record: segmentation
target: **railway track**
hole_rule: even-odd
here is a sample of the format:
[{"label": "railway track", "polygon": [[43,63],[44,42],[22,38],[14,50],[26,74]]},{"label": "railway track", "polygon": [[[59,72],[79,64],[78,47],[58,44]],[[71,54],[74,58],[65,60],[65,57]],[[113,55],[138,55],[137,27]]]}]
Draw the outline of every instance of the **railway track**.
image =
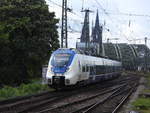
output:
[{"label": "railway track", "polygon": [[109,95],[105,98],[104,99],[97,102],[93,104],[87,109],[83,109],[83,107],[80,111],[80,109],[76,112],[72,112],[75,113],[116,113],[119,109],[119,105],[120,107],[127,98],[124,97],[126,97],[134,91],[134,87],[131,87],[133,88],[117,90],[113,92],[113,93]]},{"label": "railway track", "polygon": [[[94,104],[97,99],[101,99],[105,97],[107,95],[111,94],[111,92],[115,92],[115,91],[120,89],[120,88],[125,86],[126,84],[116,87],[114,87],[108,90],[103,90],[105,91],[100,90],[98,93],[93,95],[79,100],[69,103],[53,108],[44,110],[39,112],[40,113],[48,113],[46,112],[51,113],[65,113],[65,112],[69,113],[73,113],[77,112],[77,113],[84,108],[86,109],[87,108],[92,105],[94,105],[93,102]],[[78,109],[79,107],[80,109],[76,111],[76,109]]]},{"label": "railway track", "polygon": [[[39,113],[111,113],[115,113],[123,103],[129,94],[131,94],[136,85],[133,85],[132,83],[132,87],[128,87],[126,86],[130,84],[122,84],[122,85],[115,87],[113,87],[110,89],[105,90],[104,88],[103,92],[101,89],[98,93],[93,95],[76,101],[59,106],[55,107],[56,108],[45,109],[40,111]],[[129,93],[126,92],[130,91],[129,92]],[[108,108],[109,106],[109,110]],[[107,107],[104,107],[105,106]],[[106,111],[107,109],[107,112]]]},{"label": "railway track", "polygon": [[[102,101],[104,99],[108,96],[109,96],[114,92],[117,90],[122,89],[126,90],[127,93],[127,88],[131,89],[131,85],[132,87],[133,85],[132,81],[138,81],[138,79],[137,77],[133,77],[127,76],[125,77],[120,77],[117,79],[109,81],[104,82],[100,84],[96,84],[88,86],[85,86],[83,89],[82,87],[77,89],[66,91],[62,91],[52,92],[50,93],[48,92],[44,94],[31,96],[30,98],[25,98],[10,102],[6,102],[3,104],[2,105],[0,101],[0,105],[1,104],[0,108],[0,112],[3,113],[29,113],[27,112],[33,113],[37,112],[44,113],[61,113],[65,112],[70,113],[76,113],[80,112],[80,111],[77,111],[81,109],[81,111],[81,113],[86,110],[93,106],[100,100]],[[120,100],[126,99],[125,98],[126,95],[122,95]],[[118,108],[120,108],[121,104],[119,105],[118,103]],[[110,96],[109,99],[111,99]],[[107,106],[107,101],[106,104]]]},{"label": "railway track", "polygon": [[16,98],[11,99],[3,101],[0,102],[0,112],[6,113],[7,112],[12,112],[14,109],[16,112],[16,108],[21,108],[25,105],[28,105],[36,103],[40,101],[52,98],[54,98],[56,94],[57,93],[48,91],[43,93],[33,95],[27,96]]}]

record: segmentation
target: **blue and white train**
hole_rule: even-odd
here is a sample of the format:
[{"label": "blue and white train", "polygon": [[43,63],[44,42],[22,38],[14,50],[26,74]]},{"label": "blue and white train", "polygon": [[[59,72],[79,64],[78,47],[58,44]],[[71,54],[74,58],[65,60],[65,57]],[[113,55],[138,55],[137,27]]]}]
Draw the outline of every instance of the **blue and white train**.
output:
[{"label": "blue and white train", "polygon": [[100,81],[105,80],[111,79],[119,75],[121,71],[121,66],[122,66],[121,62],[104,58],[91,56],[83,54],[77,50],[75,49],[66,49],[60,48],[52,53],[49,63],[47,72],[46,77],[48,80],[48,85],[55,88],[59,87],[70,86],[80,84],[88,84]]}]

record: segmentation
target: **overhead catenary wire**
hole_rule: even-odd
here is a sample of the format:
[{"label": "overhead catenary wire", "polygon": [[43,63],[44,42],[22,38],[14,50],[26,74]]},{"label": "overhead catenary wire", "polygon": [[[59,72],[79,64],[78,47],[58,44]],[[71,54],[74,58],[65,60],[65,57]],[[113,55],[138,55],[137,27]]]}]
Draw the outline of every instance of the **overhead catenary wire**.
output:
[{"label": "overhead catenary wire", "polygon": [[[57,6],[62,7],[62,6],[55,2],[51,0],[48,1],[50,2]],[[83,18],[81,16],[76,13],[72,11],[68,13],[71,13],[81,18]],[[104,8],[100,5],[98,1],[96,0],[97,2],[102,8],[106,15],[106,13],[107,13]],[[83,0],[82,9],[84,5],[84,3],[85,1]],[[74,31],[76,31],[75,29]]]},{"label": "overhead catenary wire", "polygon": [[[77,16],[78,16],[78,17],[83,19],[83,17],[82,16],[77,14],[77,13],[72,10],[68,11],[68,12],[73,14]],[[59,4],[51,0],[48,0],[48,1],[57,6],[61,8],[62,8],[62,5]]]},{"label": "overhead catenary wire", "polygon": [[[73,14],[81,19],[70,18],[69,21],[74,21],[72,22],[76,23],[76,25],[78,25],[82,23],[80,20],[84,18],[80,15],[76,13],[76,12],[69,8],[70,10],[67,12]],[[74,29],[71,27],[66,27],[70,30],[67,32],[75,33],[79,33],[79,31]],[[47,0],[50,2],[54,5],[58,6],[58,7],[62,8],[62,5],[59,4],[51,0]],[[69,4],[71,7],[71,0]],[[61,25],[59,25],[59,28],[61,28]],[[60,21],[62,21],[61,18]],[[80,22],[79,23],[79,21],[80,21]],[[69,26],[70,26],[70,25],[69,24]]]},{"label": "overhead catenary wire", "polygon": [[[143,14],[129,13],[122,12],[118,11],[115,13],[112,11],[108,11],[106,12],[110,15],[121,16],[119,17],[123,16],[136,17],[144,17],[145,19],[145,17],[149,18],[150,16],[150,15]],[[138,34],[139,36],[139,32],[136,32],[136,35],[135,32],[131,31],[130,34],[130,38],[132,38],[132,40],[135,40],[135,36],[136,38]],[[128,25],[129,29],[131,27],[132,23],[131,19],[129,19],[128,22],[129,22]],[[122,21],[124,18],[121,18]],[[117,21],[118,21],[118,20],[117,19]]]},{"label": "overhead catenary wire", "polygon": [[144,14],[140,14],[130,13],[120,12],[114,13],[110,12],[106,12],[111,15],[121,15],[126,16],[130,16],[134,17],[132,16],[139,17],[146,17],[150,18],[150,15]]},{"label": "overhead catenary wire", "polygon": [[[107,11],[107,10],[99,3],[99,1],[96,0],[94,0],[96,3],[100,8],[109,19],[110,21],[112,21],[114,27],[114,23],[116,23],[116,22],[114,22],[114,20],[112,19],[112,17],[110,16],[110,12]],[[117,27],[121,34],[120,35],[122,35],[127,41],[130,41],[129,37],[126,34],[123,33],[122,30],[119,27],[118,25],[115,25],[117,29]],[[130,31],[130,38],[132,38],[134,40],[134,37],[136,37],[136,36],[133,31]],[[130,15],[130,16],[146,16],[146,17],[149,17],[149,15],[129,14],[128,15]],[[115,20],[117,21],[117,24],[120,20],[117,19],[115,18]],[[113,31],[115,33],[115,31]],[[127,15],[127,14],[126,15]],[[116,33],[117,33],[117,32]]]},{"label": "overhead catenary wire", "polygon": [[[91,1],[96,3],[97,4],[94,4],[102,10],[101,12],[105,12],[104,13],[106,16],[107,19],[108,17],[109,23],[111,22],[112,22],[111,26],[113,27],[114,28],[109,28],[108,26],[110,26],[110,23],[103,28],[107,31],[105,32],[109,32],[111,34],[107,36],[112,36],[112,38],[114,34],[120,35],[121,38],[121,36],[129,42],[131,42],[131,38],[133,40],[136,38],[134,37],[138,37],[139,32],[135,31],[134,33],[134,30],[130,29],[129,28],[129,32],[128,30],[129,34],[125,34],[127,33],[123,31],[123,28],[127,28],[124,25],[126,24],[129,25],[128,23],[130,21],[130,23],[131,27],[133,23],[131,22],[133,22],[132,19],[129,19],[127,20],[128,22],[126,22],[123,23],[124,18],[122,19],[123,16],[136,17],[144,17],[149,18],[150,16],[150,15],[144,14],[129,13],[117,11],[118,12],[114,12],[110,10],[107,10],[104,6],[106,5],[101,3],[104,1],[100,2],[99,0],[95,0]],[[71,13],[83,19],[84,17],[78,13],[79,12],[72,10],[74,11],[68,13]],[[55,5],[60,6],[58,7],[62,7],[59,3],[55,3],[58,1],[51,0],[47,0],[49,1]],[[85,6],[86,0],[82,0],[82,5],[81,3],[82,8],[86,6],[86,4]],[[73,20],[76,19],[71,17],[72,20],[79,24],[80,23],[76,21],[81,21],[79,20]],[[74,31],[79,31],[75,29],[73,29],[75,28],[71,26],[73,25],[70,25]],[[120,26],[121,23],[123,26]],[[108,28],[110,29],[108,31]],[[117,16],[118,15],[120,16]],[[117,30],[114,30],[115,29]]]},{"label": "overhead catenary wire", "polygon": [[[105,15],[109,17],[109,18],[111,22],[112,20],[113,26],[115,22],[113,20],[110,16],[109,13],[104,9],[106,8],[102,8],[104,7],[98,2],[100,1],[94,0],[95,1],[98,6],[99,4],[99,6],[104,13]],[[121,36],[122,34],[124,38],[128,41],[130,41],[126,35],[126,34],[123,33],[120,29],[118,25],[115,25],[118,29],[120,32],[121,34],[122,32]],[[117,20],[117,22],[118,22],[118,21]]]}]

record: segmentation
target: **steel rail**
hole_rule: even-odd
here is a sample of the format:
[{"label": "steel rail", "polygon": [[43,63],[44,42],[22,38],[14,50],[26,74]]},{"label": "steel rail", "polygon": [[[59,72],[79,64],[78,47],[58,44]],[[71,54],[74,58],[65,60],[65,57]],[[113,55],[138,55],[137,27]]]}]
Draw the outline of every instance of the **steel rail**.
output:
[{"label": "steel rail", "polygon": [[[0,108],[0,112],[6,111],[12,109],[10,108],[14,108],[20,106],[24,104],[32,103],[38,100],[39,99],[40,100],[45,98],[49,98],[53,97],[55,93],[54,92],[46,91],[48,92],[44,92],[37,94],[31,95],[20,97],[10,99],[2,101],[1,102]],[[1,103],[4,102],[4,104]]]},{"label": "steel rail", "polygon": [[54,110],[65,108],[71,106],[75,104],[78,104],[85,101],[92,99],[97,97],[108,93],[121,88],[122,87],[126,86],[128,84],[121,84],[123,85],[119,85],[119,86],[109,90],[104,91],[106,90],[104,89],[103,93],[101,89],[99,92],[101,93],[98,93],[89,97],[83,99],[70,103],[60,106],[54,108],[43,110],[37,113],[42,113]]},{"label": "steel rail", "polygon": [[98,102],[96,102],[81,108],[75,111],[71,112],[72,113],[80,113],[80,112],[84,113],[85,111],[85,113],[89,111],[91,108],[92,110],[94,106],[94,108],[98,105],[96,104],[101,104],[108,100],[109,99],[111,98],[108,98],[117,92],[121,90],[120,89],[124,88],[124,86],[123,86],[119,88],[114,91],[102,100]]},{"label": "steel rail", "polygon": [[46,94],[53,93],[50,91],[46,91],[36,94],[29,95],[25,96],[21,96],[12,98],[5,100],[1,100],[0,102],[0,106],[6,105],[10,103],[14,103],[18,101],[21,101],[22,100],[31,98],[41,96]]},{"label": "steel rail", "polygon": [[[86,110],[81,113],[91,113],[92,110],[94,110],[98,105],[103,104],[109,99],[113,98],[113,97],[118,96],[120,93],[123,93],[123,92],[119,92],[124,87],[122,87],[119,89],[111,93],[110,95],[109,95],[105,98],[103,100],[97,102],[92,106]],[[119,93],[118,92],[119,92]],[[116,94],[117,93],[117,94]]]},{"label": "steel rail", "polygon": [[[94,110],[96,107],[99,106],[100,104],[104,104],[109,99],[113,98],[127,91],[129,91],[130,92],[132,88],[134,88],[135,87],[135,85],[128,89],[126,89],[119,92],[117,91],[111,94],[110,96],[107,96],[104,100],[102,100],[96,103],[86,110],[81,113],[91,113],[93,109]],[[116,110],[119,110],[116,108]],[[132,92],[130,93],[131,94]],[[119,108],[119,106],[118,107]],[[118,92],[118,93],[117,92]],[[117,94],[116,94],[117,93]]]},{"label": "steel rail", "polygon": [[[121,107],[124,103],[134,91],[136,88],[134,88],[134,85],[127,95],[123,97],[123,98],[116,108],[111,112],[113,113],[117,113],[117,112]],[[139,86],[137,85],[139,84],[135,84],[135,87]]]},{"label": "steel rail", "polygon": [[21,110],[18,112],[16,113],[27,113],[28,111],[41,106],[46,104],[54,102],[65,98],[69,96],[74,95],[74,93],[77,93],[75,92],[73,93],[70,93],[66,95],[63,95],[56,97],[53,98],[45,101],[45,100],[41,102],[34,105],[28,107],[22,110]]}]

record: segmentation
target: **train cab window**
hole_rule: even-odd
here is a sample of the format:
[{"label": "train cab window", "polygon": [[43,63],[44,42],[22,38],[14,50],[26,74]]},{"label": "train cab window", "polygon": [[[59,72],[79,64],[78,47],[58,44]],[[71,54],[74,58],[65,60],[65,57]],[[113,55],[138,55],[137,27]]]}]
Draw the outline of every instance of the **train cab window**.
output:
[{"label": "train cab window", "polygon": [[55,54],[52,59],[51,64],[54,66],[61,67],[66,66],[70,63],[69,62],[71,55],[69,54],[63,53],[59,54],[61,53],[57,54]]}]

